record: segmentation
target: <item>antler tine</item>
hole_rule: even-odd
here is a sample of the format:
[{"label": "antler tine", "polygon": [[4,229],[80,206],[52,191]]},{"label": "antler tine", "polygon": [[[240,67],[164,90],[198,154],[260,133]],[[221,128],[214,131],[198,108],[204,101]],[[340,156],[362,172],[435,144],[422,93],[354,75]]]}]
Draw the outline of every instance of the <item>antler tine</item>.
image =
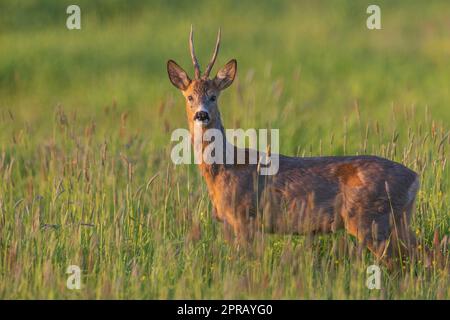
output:
[{"label": "antler tine", "polygon": [[221,29],[219,28],[218,32],[217,39],[214,52],[212,57],[205,71],[204,76],[206,78],[208,77],[213,66],[217,57],[218,51],[219,51],[221,36]]},{"label": "antler tine", "polygon": [[190,36],[189,40],[190,52],[192,60],[194,66],[195,78],[199,80],[200,76],[201,73],[199,64],[195,54],[193,40],[193,28],[191,24]]}]

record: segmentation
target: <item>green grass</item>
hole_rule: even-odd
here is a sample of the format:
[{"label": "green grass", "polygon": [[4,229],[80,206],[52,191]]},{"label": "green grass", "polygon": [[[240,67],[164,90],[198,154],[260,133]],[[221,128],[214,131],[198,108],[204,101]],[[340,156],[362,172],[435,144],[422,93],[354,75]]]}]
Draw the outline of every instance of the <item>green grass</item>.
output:
[{"label": "green grass", "polygon": [[[365,285],[367,266],[373,263],[373,257],[345,233],[315,237],[262,235],[250,253],[239,249],[226,238],[219,223],[212,221],[208,195],[195,166],[175,166],[170,160],[170,135],[173,129],[187,126],[182,97],[168,82],[165,63],[170,57],[192,72],[187,42],[190,23],[195,24],[197,53],[203,66],[210,56],[218,26],[223,28],[222,46],[216,65],[222,65],[233,57],[238,60],[238,78],[221,98],[220,104],[225,127],[279,128],[282,154],[312,155],[375,154],[404,163],[421,174],[422,184],[413,225],[422,242],[431,246],[435,229],[442,236],[450,233],[448,151],[450,147],[450,64],[450,34],[447,1],[378,1],[382,11],[382,31],[369,31],[366,27],[366,8],[372,2],[316,1],[258,1],[257,5],[242,1],[194,2],[156,1],[145,6],[142,1],[78,1],[82,11],[82,31],[67,31],[65,10],[71,1],[5,1],[0,3],[0,219],[0,298],[124,298],[181,298],[406,299],[450,299],[449,270],[425,269],[421,261],[393,274],[383,268],[382,290],[368,290]],[[82,267],[82,290],[67,290],[65,269],[73,264]]]}]

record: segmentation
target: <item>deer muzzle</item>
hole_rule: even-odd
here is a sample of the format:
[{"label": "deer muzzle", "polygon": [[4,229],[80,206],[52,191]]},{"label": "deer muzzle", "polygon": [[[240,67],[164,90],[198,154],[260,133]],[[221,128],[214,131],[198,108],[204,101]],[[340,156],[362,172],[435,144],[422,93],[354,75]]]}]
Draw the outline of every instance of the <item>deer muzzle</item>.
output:
[{"label": "deer muzzle", "polygon": [[201,124],[202,126],[206,126],[210,121],[209,113],[205,111],[199,111],[195,113],[193,120],[197,123]]}]

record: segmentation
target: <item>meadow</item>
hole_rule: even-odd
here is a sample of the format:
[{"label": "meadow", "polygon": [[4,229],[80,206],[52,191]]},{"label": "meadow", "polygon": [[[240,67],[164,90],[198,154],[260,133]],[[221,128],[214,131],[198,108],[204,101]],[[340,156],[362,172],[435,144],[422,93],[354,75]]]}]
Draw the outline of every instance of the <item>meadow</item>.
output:
[{"label": "meadow", "polygon": [[[222,29],[222,46],[214,71],[233,57],[238,61],[238,79],[220,98],[219,105],[226,128],[279,128],[281,153],[300,156],[374,154],[404,163],[422,176],[413,227],[423,246],[433,247],[450,232],[449,166],[447,160],[450,148],[450,4],[446,1],[376,1],[381,8],[382,30],[367,30],[366,25],[368,1],[173,1],[80,1],[82,30],[66,29],[66,9],[70,1],[31,0],[25,1],[2,0],[0,10],[0,298],[5,299],[427,299],[450,299],[449,266],[426,268],[420,260],[392,273],[382,266],[381,291],[366,288],[367,268],[375,258],[345,232],[311,237],[261,234],[249,250],[238,249],[212,218],[206,187],[195,165],[174,165],[170,159],[172,130],[187,127],[183,98],[167,78],[166,61],[171,58],[192,73],[187,39],[191,23],[196,31],[196,52],[203,66],[209,59],[219,25]],[[82,289],[70,291],[66,286],[68,265],[79,265],[82,271]]]}]

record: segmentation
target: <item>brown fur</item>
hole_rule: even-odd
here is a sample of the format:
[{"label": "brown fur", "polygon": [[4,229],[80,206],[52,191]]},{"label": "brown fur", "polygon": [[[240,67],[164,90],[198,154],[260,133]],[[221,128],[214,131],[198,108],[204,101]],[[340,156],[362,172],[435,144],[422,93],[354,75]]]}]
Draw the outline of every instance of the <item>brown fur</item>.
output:
[{"label": "brown fur", "polygon": [[357,187],[362,185],[362,182],[358,174],[358,171],[356,167],[349,163],[345,163],[347,164],[340,165],[337,169],[336,175],[340,180],[343,184],[349,187]]}]

